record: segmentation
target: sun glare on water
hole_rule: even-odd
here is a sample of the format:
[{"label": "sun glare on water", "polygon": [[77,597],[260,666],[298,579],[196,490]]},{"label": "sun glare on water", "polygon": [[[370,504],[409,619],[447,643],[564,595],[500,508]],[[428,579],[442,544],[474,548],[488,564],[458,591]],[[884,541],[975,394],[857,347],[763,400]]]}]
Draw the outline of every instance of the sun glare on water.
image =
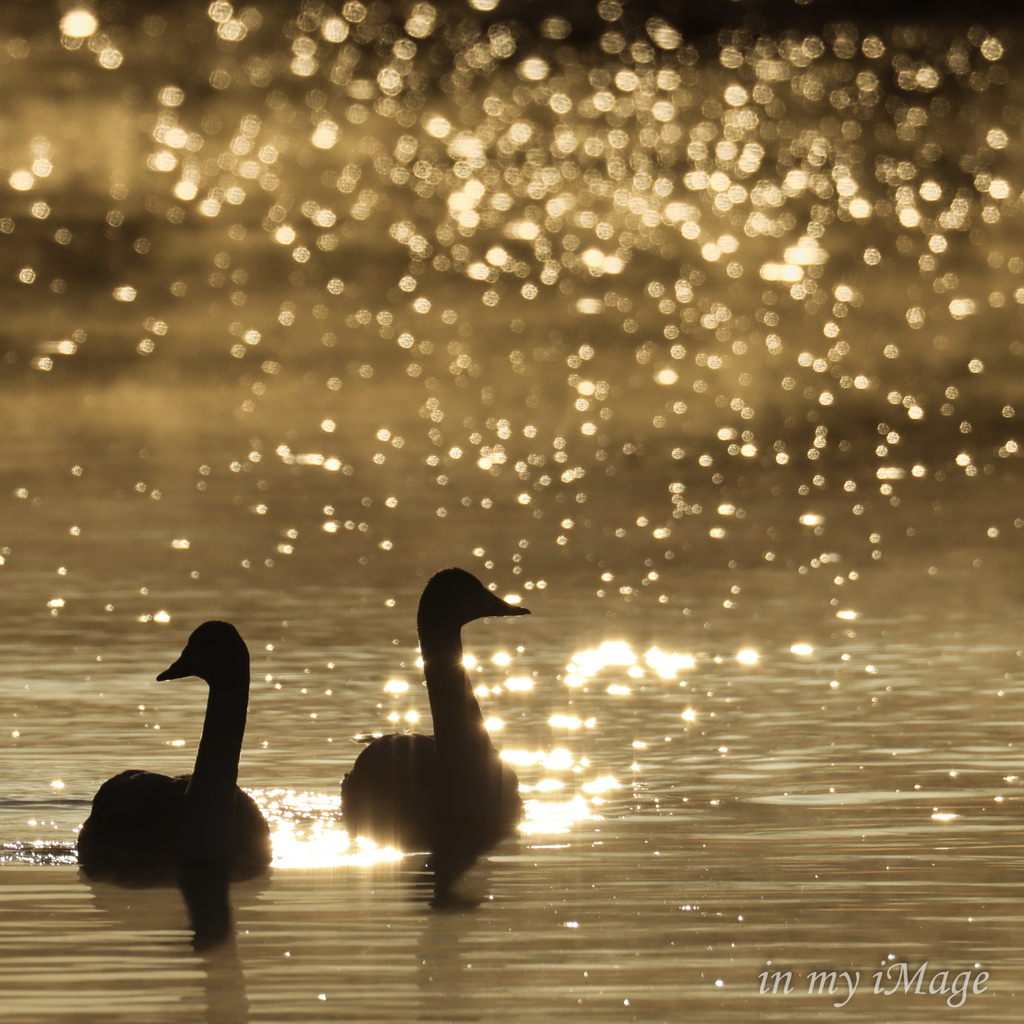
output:
[{"label": "sun glare on water", "polygon": [[351,838],[338,819],[339,802],[336,795],[321,793],[306,793],[289,790],[258,790],[250,792],[270,824],[273,849],[272,866],[276,868],[329,868],[353,865],[367,866],[400,860],[404,854],[391,847],[382,847],[363,837]]}]

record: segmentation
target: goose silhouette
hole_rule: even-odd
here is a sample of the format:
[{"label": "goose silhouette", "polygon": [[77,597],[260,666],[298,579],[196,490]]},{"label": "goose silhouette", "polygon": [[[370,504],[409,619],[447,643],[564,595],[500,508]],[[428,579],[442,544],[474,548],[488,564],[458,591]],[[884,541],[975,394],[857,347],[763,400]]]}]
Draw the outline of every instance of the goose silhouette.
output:
[{"label": "goose silhouette", "polygon": [[351,836],[359,835],[406,851],[443,851],[454,846],[480,852],[513,831],[524,811],[515,773],[499,756],[491,742],[468,674],[463,665],[462,626],[481,617],[529,615],[528,609],[507,603],[486,589],[473,575],[457,567],[438,571],[426,584],[417,609],[417,629],[435,735],[383,735],[367,745],[341,782],[342,819]]},{"label": "goose silhouette", "polygon": [[193,773],[174,777],[137,769],[126,770],[106,781],[94,796],[91,813],[78,835],[78,862],[87,876],[129,883],[147,883],[176,880],[197,865],[213,865],[217,874],[224,871],[233,878],[253,877],[269,865],[272,855],[269,826],[254,801],[235,784],[245,726],[249,691],[249,652],[234,625],[210,620],[193,631],[179,659],[157,677],[158,682],[198,675],[210,685],[206,714]]}]

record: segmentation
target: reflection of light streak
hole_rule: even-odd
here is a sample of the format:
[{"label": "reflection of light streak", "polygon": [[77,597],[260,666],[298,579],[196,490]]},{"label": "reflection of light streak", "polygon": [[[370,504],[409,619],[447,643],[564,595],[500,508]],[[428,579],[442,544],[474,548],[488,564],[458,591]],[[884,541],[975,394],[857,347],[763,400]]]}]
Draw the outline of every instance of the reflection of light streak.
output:
[{"label": "reflection of light streak", "polygon": [[98,28],[98,22],[95,16],[88,10],[75,8],[65,14],[61,20],[60,27],[63,34],[71,38],[79,39],[88,37],[94,34]]},{"label": "reflection of light streak", "polygon": [[675,653],[669,654],[661,651],[655,646],[648,651],[645,657],[646,663],[655,670],[659,677],[665,679],[674,679],[680,670],[692,669],[695,665],[693,656]]},{"label": "reflection of light streak", "polygon": [[370,841],[360,837],[353,842],[346,831],[327,822],[315,821],[307,830],[299,829],[293,822],[281,821],[273,829],[271,837],[274,855],[272,865],[278,868],[317,868],[347,865],[370,865],[401,859],[402,854],[391,847],[380,848]]},{"label": "reflection of light streak", "polygon": [[570,716],[554,715],[549,720],[549,724],[553,727],[558,728],[575,729],[579,728],[582,723],[578,718]]},{"label": "reflection of light streak", "polygon": [[556,748],[540,762],[547,770],[564,770],[573,767],[573,757],[569,751],[561,748]]},{"label": "reflection of light streak", "polygon": [[601,816],[593,813],[585,798],[577,794],[571,801],[560,803],[551,803],[535,800],[526,800],[526,819],[519,827],[521,833],[528,835],[565,833],[577,822],[588,820],[602,820]]},{"label": "reflection of light streak", "polygon": [[619,666],[630,666],[636,663],[636,657],[632,652],[628,644],[623,641],[607,641],[595,650],[587,650],[573,655],[572,665],[568,666],[568,671],[585,679],[594,675],[602,669],[610,665]]},{"label": "reflection of light streak", "polygon": [[610,776],[605,776],[585,784],[581,787],[584,792],[593,793],[602,793],[612,789],[620,788],[620,784],[617,780]]},{"label": "reflection of light streak", "polygon": [[534,786],[520,786],[520,792],[549,792],[564,788],[564,784],[562,781],[553,779],[543,779]]},{"label": "reflection of light streak", "polygon": [[276,789],[249,791],[270,824],[274,868],[312,868],[348,865],[369,865],[399,860],[403,854],[390,847],[381,847],[362,837],[352,840],[346,830],[340,827],[337,817],[339,807],[337,795]]},{"label": "reflection of light streak", "polygon": [[793,283],[801,281],[805,275],[802,267],[774,262],[765,262],[760,269],[760,276],[767,281],[783,281],[789,283]]},{"label": "reflection of light streak", "polygon": [[521,750],[506,749],[501,751],[500,756],[502,760],[512,765],[520,767],[530,766],[539,763],[546,755],[541,751],[532,752]]}]

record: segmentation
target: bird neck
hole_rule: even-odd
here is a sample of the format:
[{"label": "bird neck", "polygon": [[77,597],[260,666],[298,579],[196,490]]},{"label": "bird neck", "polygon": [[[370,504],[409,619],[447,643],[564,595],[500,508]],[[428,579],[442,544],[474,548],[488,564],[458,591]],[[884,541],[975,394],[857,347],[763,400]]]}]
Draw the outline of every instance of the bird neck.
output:
[{"label": "bird neck", "polygon": [[239,760],[246,722],[249,687],[248,666],[227,673],[210,684],[206,715],[194,769],[185,794],[180,851],[185,859],[230,856],[234,843],[234,804]]},{"label": "bird neck", "polygon": [[249,688],[248,671],[217,680],[215,685],[210,685],[205,719],[192,778],[192,785],[206,785],[218,782],[232,787],[236,784],[239,761],[246,723]]},{"label": "bird neck", "polygon": [[424,663],[424,672],[433,722],[437,756],[443,760],[450,757],[471,756],[481,748],[489,748],[490,742],[480,708],[473,691],[469,675],[463,664],[463,650],[460,628],[420,615],[418,620],[421,655]]}]

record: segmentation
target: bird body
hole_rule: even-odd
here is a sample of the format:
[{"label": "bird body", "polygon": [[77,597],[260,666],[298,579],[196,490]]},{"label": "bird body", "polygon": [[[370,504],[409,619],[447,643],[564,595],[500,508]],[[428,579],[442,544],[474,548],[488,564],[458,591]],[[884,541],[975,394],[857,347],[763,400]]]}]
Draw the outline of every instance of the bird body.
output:
[{"label": "bird body", "polygon": [[207,622],[194,631],[179,661],[157,677],[159,681],[197,675],[206,680],[210,689],[203,729],[193,773],[172,777],[137,769],[126,770],[106,781],[95,795],[91,812],[78,837],[78,861],[87,875],[123,881],[150,882],[175,879],[181,865],[201,862],[226,864],[232,877],[250,877],[264,870],[271,860],[270,829],[253,799],[237,787],[236,780],[247,711],[249,684],[249,651],[233,626],[222,622]]},{"label": "bird body", "polygon": [[513,830],[522,817],[523,807],[514,770],[502,761],[490,740],[469,676],[463,665],[461,626],[480,617],[528,614],[528,610],[502,601],[465,570],[452,568],[434,574],[424,590],[418,607],[417,626],[435,735],[391,735],[377,738],[364,749],[342,783],[342,813],[348,831],[406,851],[435,850],[456,844],[485,849]]}]

